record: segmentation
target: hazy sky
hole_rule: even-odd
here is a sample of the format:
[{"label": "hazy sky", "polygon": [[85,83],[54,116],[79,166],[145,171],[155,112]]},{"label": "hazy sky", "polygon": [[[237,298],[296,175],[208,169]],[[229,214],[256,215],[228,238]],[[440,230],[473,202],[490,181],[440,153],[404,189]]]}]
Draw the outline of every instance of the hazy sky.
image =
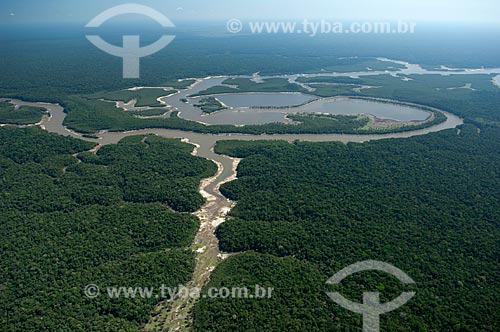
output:
[{"label": "hazy sky", "polygon": [[387,19],[392,20],[402,19],[420,21],[453,22],[500,23],[500,0],[349,0],[345,1],[331,0],[182,0],[138,0],[134,1],[120,0],[0,0],[0,22],[5,23],[14,22],[23,23],[72,21],[80,23],[88,21],[103,10],[118,4],[133,3],[148,5],[162,12],[174,21],[195,20],[227,20],[232,18],[245,19],[269,19],[273,18],[282,19],[302,19],[306,18],[313,19],[348,20],[356,19],[373,20]]}]

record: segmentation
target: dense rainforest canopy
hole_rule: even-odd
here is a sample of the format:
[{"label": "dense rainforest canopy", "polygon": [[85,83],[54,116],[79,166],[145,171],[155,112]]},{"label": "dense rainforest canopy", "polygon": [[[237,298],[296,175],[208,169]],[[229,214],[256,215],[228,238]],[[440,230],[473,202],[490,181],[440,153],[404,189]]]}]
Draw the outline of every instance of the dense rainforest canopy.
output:
[{"label": "dense rainforest canopy", "polygon": [[[301,331],[301,326],[307,326],[307,331],[328,331],[361,330],[361,317],[331,304],[326,295],[318,296],[321,287],[334,273],[355,262],[373,259],[388,262],[407,272],[417,283],[417,296],[401,310],[383,316],[382,322],[384,331],[497,331],[500,327],[498,292],[500,288],[500,265],[498,253],[500,249],[500,129],[491,127],[480,130],[472,125],[465,125],[460,129],[401,140],[388,140],[359,144],[324,143],[250,142],[224,141],[218,143],[215,151],[244,159],[238,168],[238,180],[224,185],[221,192],[238,203],[229,215],[233,218],[218,228],[221,249],[228,252],[254,252],[236,255],[220,266],[209,286],[232,284],[271,284],[277,288],[274,301],[222,299],[203,299],[195,309],[196,331]],[[387,277],[365,273],[345,281],[339,290],[361,303],[363,291],[381,290],[386,300],[391,300],[401,292],[400,285]],[[295,268],[301,264],[312,271],[304,278]],[[301,324],[288,324],[298,319]]]},{"label": "dense rainforest canopy", "polygon": [[214,164],[201,158],[191,156],[192,146],[176,140],[161,139],[153,136],[127,138],[118,144],[104,147],[96,153],[88,152],[94,144],[50,134],[37,128],[19,129],[0,127],[0,263],[0,331],[137,331],[138,327],[146,322],[157,299],[110,299],[104,294],[94,300],[84,297],[84,287],[89,284],[99,285],[103,294],[106,287],[159,287],[163,285],[174,287],[189,280],[194,268],[194,253],[189,249],[199,224],[198,218],[186,213],[197,209],[205,202],[198,192],[199,179],[213,175],[216,169]]},{"label": "dense rainforest canopy", "polygon": [[[352,263],[368,259],[381,259],[406,271],[416,282],[417,296],[403,308],[382,317],[383,331],[408,331],[499,332],[500,240],[500,90],[491,83],[492,75],[387,75],[353,78],[324,77],[297,80],[314,88],[314,96],[325,97],[349,95],[395,99],[441,108],[465,118],[467,124],[460,129],[402,140],[388,140],[363,144],[262,142],[220,142],[215,151],[244,159],[238,169],[239,179],[222,187],[223,194],[238,202],[228,221],[217,230],[221,249],[233,254],[214,271],[209,286],[260,286],[276,288],[270,300],[202,299],[194,309],[195,331],[361,331],[361,316],[347,312],[327,299],[325,281],[334,273]],[[196,258],[190,247],[199,222],[192,214],[204,201],[197,191],[200,179],[215,174],[215,164],[190,155],[193,146],[155,137],[132,137],[92,153],[93,144],[46,133],[38,128],[20,129],[0,127],[0,331],[137,331],[147,320],[157,300],[86,299],[82,290],[89,283],[105,286],[176,286],[190,279]],[[223,35],[214,27],[187,29],[168,49],[142,61],[142,79],[122,80],[122,60],[105,54],[86,42],[80,27],[47,26],[42,29],[18,29],[2,35],[0,97],[61,103],[68,114],[64,125],[90,135],[100,130],[128,130],[155,127],[203,132],[291,133],[352,132],[366,125],[366,119],[351,117],[328,119],[294,115],[302,125],[291,128],[280,124],[247,127],[207,126],[182,120],[175,111],[168,119],[140,119],[138,115],[162,115],[164,110],[128,113],[101,99],[137,99],[137,106],[162,106],[156,98],[187,87],[193,80],[179,82],[179,78],[224,75],[270,75],[377,70],[393,72],[403,65],[375,60],[378,55],[418,63],[426,68],[455,67],[500,67],[498,33],[492,29],[460,31],[430,31],[403,39],[392,36],[331,37]],[[346,279],[337,289],[359,303],[363,291],[380,290],[384,302],[409,289],[386,275],[366,273]],[[308,91],[281,78],[254,85],[249,79],[233,79],[207,92],[274,91]],[[0,123],[23,124],[39,122],[45,111],[35,108],[14,109],[8,104],[0,104]],[[123,90],[136,86],[160,86],[168,89],[137,91]]]}]

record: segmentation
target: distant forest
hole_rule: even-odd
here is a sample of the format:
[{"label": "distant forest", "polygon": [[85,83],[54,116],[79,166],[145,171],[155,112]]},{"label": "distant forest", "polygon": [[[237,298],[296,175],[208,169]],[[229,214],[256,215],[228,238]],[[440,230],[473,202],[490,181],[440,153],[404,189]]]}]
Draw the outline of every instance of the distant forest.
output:
[{"label": "distant forest", "polygon": [[[464,27],[420,26],[415,35],[396,36],[392,35],[331,35],[312,38],[307,36],[287,35],[243,35],[239,36],[227,35],[225,23],[203,26],[179,25],[177,29],[179,34],[174,42],[161,52],[141,60],[141,80],[122,80],[122,60],[100,51],[87,41],[81,26],[10,27],[6,26],[0,27],[2,34],[0,53],[2,72],[0,76],[0,96],[19,96],[39,101],[57,101],[64,95],[111,91],[132,86],[157,86],[173,79],[219,75],[250,75],[256,72],[266,75],[328,71],[364,70],[373,64],[373,57],[385,57],[426,65],[430,68],[441,65],[461,68],[500,67],[498,33],[493,27]],[[107,40],[117,44],[121,42],[121,34],[115,30],[104,31]],[[155,36],[145,36],[143,42],[147,44],[156,40]],[[390,63],[386,66],[398,66]],[[460,39],[455,37],[460,32]]]}]

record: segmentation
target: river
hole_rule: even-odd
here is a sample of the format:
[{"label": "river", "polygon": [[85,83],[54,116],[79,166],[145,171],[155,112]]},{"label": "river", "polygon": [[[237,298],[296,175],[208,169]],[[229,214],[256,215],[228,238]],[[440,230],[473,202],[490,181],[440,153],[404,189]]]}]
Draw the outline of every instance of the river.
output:
[{"label": "river", "polygon": [[[226,256],[220,253],[215,233],[216,227],[225,221],[225,217],[234,204],[222,195],[219,190],[220,185],[236,178],[237,174],[236,170],[239,160],[214,153],[213,149],[217,141],[224,140],[283,140],[291,142],[296,140],[314,142],[356,142],[360,143],[375,140],[398,138],[408,138],[454,128],[464,123],[462,119],[450,113],[441,111],[447,117],[446,121],[438,125],[414,131],[388,134],[374,135],[327,134],[315,135],[308,134],[298,135],[256,135],[226,134],[214,135],[163,129],[147,129],[128,132],[101,132],[96,135],[99,139],[87,138],[64,127],[63,123],[66,115],[61,105],[45,103],[34,103],[17,100],[10,100],[14,104],[20,106],[31,106],[47,108],[51,116],[45,116],[39,125],[49,132],[93,142],[100,145],[115,144],[125,137],[136,135],[154,134],[162,137],[183,139],[196,146],[192,154],[214,161],[218,165],[218,173],[211,178],[203,180],[200,186],[200,192],[206,199],[206,204],[194,213],[200,220],[200,227],[196,235],[193,247],[199,248],[196,252],[196,264],[193,277],[188,287],[203,287],[209,279],[211,273]],[[176,299],[170,302],[162,302],[157,306],[144,330],[151,331],[155,330],[188,331],[191,318],[190,313],[195,301],[189,297]],[[162,102],[180,110],[197,111],[192,104],[185,104],[180,99],[223,82],[227,77],[199,79],[190,89],[184,90],[173,96],[159,98]],[[349,73],[359,75],[375,75],[374,71],[365,73]],[[292,82],[299,76],[286,76]],[[326,76],[323,72],[317,76]],[[346,74],[337,76],[354,76]]]},{"label": "river", "polygon": [[[209,279],[211,272],[215,269],[225,256],[220,252],[215,231],[218,226],[225,221],[226,215],[235,204],[222,195],[219,190],[220,186],[224,183],[236,179],[239,160],[228,156],[216,154],[213,149],[217,141],[224,140],[283,140],[291,142],[297,140],[313,142],[356,142],[360,143],[375,140],[395,138],[406,138],[454,128],[464,123],[462,119],[450,113],[443,112],[448,120],[438,125],[415,131],[387,134],[373,135],[328,134],[314,135],[309,134],[297,135],[259,135],[223,134],[215,135],[163,129],[148,129],[126,132],[110,132],[104,131],[97,134],[98,139],[84,137],[80,134],[67,129],[63,124],[66,114],[61,106],[56,104],[26,102],[18,100],[10,100],[14,104],[20,106],[32,106],[46,108],[51,116],[45,116],[39,125],[49,132],[69,136],[103,145],[114,144],[127,136],[153,134],[167,138],[177,138],[182,139],[196,146],[193,155],[209,159],[218,165],[218,173],[211,178],[203,180],[200,186],[200,193],[206,198],[206,204],[194,213],[200,220],[200,227],[195,237],[193,247],[198,247],[196,254],[196,265],[192,279],[187,286],[194,288],[202,288]],[[195,303],[195,299],[189,298],[177,298],[172,301],[162,302],[157,305],[148,323],[144,326],[145,331],[165,330],[174,331],[189,331],[189,325],[192,318],[190,314]]]}]

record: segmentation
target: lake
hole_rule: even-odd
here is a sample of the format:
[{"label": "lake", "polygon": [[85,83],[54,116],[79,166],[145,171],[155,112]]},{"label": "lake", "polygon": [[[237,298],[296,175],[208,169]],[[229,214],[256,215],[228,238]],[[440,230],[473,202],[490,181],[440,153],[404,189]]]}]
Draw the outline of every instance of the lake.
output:
[{"label": "lake", "polygon": [[[286,122],[285,115],[292,113],[322,113],[336,115],[349,115],[370,114],[380,119],[404,122],[413,121],[424,121],[429,117],[430,113],[414,107],[396,104],[341,97],[319,99],[303,94],[278,93],[268,94],[242,94],[230,94],[217,96],[224,104],[234,108],[217,112],[210,115],[205,115],[199,109],[191,110],[186,108],[181,114],[182,118],[214,125],[218,124],[247,125],[255,125],[279,122]],[[277,109],[268,109],[250,108],[250,107],[266,106],[285,107]],[[290,105],[299,105],[312,100],[312,102],[298,107],[286,107]]]}]

